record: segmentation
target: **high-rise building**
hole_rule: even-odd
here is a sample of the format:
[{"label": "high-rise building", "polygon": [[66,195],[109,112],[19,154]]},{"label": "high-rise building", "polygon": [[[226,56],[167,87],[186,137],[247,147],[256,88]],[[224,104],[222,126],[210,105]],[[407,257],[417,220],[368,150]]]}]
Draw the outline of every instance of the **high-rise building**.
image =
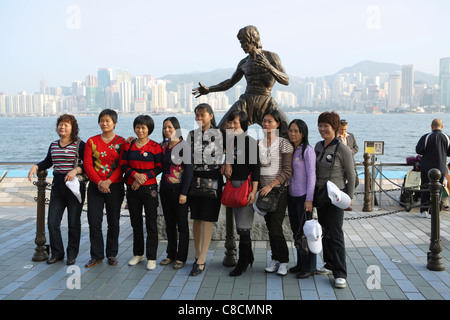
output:
[{"label": "high-rise building", "polygon": [[162,80],[157,80],[156,83],[155,83],[151,85],[152,97],[151,104],[152,106],[151,110],[159,112],[164,111],[167,107],[167,99],[166,82]]},{"label": "high-rise building", "polygon": [[112,73],[112,69],[110,68],[100,68],[97,72],[98,82],[98,86],[105,88],[111,86],[112,78],[113,80]]},{"label": "high-rise building", "polygon": [[47,81],[44,79],[43,78],[40,82],[40,93],[42,94],[46,94],[47,85]]},{"label": "high-rise building", "polygon": [[144,91],[146,83],[146,81],[145,77],[141,76],[137,76],[133,78],[134,90],[135,99],[143,99],[144,97]]},{"label": "high-rise building", "polygon": [[388,95],[388,110],[390,111],[394,110],[400,106],[401,102],[401,76],[397,74],[394,74],[389,76],[389,83],[388,88],[389,86]]},{"label": "high-rise building", "polygon": [[411,105],[413,100],[414,90],[414,66],[412,65],[403,65],[402,68],[401,99],[401,103]]},{"label": "high-rise building", "polygon": [[179,107],[180,108],[186,112],[192,112],[193,110],[193,99],[192,90],[193,84],[191,83],[184,83],[180,85],[178,85],[178,89]]},{"label": "high-rise building", "polygon": [[125,81],[120,82],[119,86],[120,90],[120,107],[122,112],[132,112],[133,105],[134,99],[134,86],[132,82],[128,80],[123,80]]},{"label": "high-rise building", "polygon": [[100,87],[86,87],[86,105],[87,111],[99,111],[105,108],[104,88]]},{"label": "high-rise building", "polygon": [[98,78],[91,74],[90,74],[86,76],[85,83],[86,87],[98,87]]},{"label": "high-rise building", "polygon": [[439,86],[440,84],[440,104],[445,106],[450,107],[450,57],[446,57],[448,58],[444,58],[440,59]]}]

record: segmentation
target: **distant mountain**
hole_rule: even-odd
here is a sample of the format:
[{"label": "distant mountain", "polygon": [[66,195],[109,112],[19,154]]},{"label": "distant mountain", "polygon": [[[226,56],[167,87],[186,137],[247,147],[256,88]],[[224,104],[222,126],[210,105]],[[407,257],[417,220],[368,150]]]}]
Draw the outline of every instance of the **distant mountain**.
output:
[{"label": "distant mountain", "polygon": [[[386,73],[393,74],[397,72],[402,70],[402,66],[397,64],[369,61],[362,61],[352,66],[343,68],[343,69],[335,73],[335,74],[351,73],[360,72],[364,75],[369,76],[374,76],[380,73]],[[425,82],[430,86],[438,83],[439,77],[419,71],[415,70],[415,81],[421,81]]]}]

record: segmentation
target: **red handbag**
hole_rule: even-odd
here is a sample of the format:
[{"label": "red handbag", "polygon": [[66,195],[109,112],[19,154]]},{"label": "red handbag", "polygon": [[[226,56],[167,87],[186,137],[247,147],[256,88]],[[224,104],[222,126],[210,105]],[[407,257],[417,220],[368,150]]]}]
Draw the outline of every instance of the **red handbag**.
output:
[{"label": "red handbag", "polygon": [[248,196],[252,190],[251,177],[251,173],[247,180],[238,187],[237,188],[233,187],[230,179],[228,179],[222,192],[221,199],[221,203],[227,207],[238,208],[243,207],[247,205]]}]

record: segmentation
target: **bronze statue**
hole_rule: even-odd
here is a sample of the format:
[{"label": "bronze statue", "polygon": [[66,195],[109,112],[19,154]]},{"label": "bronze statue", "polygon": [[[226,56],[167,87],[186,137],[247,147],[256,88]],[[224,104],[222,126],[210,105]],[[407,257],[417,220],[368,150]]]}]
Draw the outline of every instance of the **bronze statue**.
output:
[{"label": "bronze statue", "polygon": [[220,121],[219,127],[225,127],[227,122],[228,114],[237,109],[245,111],[248,115],[249,119],[249,124],[258,124],[262,126],[262,120],[265,113],[273,109],[279,109],[286,128],[289,121],[288,117],[280,110],[276,101],[271,96],[271,91],[276,81],[287,86],[289,83],[289,78],[281,64],[279,56],[275,53],[263,50],[261,45],[259,33],[256,27],[252,26],[247,26],[239,30],[237,37],[241,43],[241,47],[248,56],[241,60],[231,78],[211,87],[206,87],[200,83],[198,88],[193,89],[193,94],[197,97],[213,92],[225,91],[231,88],[245,76],[247,83],[246,91],[232,106]]}]

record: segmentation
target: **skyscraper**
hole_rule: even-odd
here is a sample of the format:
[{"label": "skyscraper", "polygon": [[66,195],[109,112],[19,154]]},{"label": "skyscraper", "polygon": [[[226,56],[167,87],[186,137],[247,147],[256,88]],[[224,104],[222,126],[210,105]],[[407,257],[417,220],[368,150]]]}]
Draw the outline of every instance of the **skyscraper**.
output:
[{"label": "skyscraper", "polygon": [[129,112],[134,111],[132,110],[134,98],[134,86],[132,82],[127,80],[124,81],[120,82],[119,86],[120,90],[120,103],[121,111],[126,113]]},{"label": "skyscraper", "polygon": [[388,95],[388,110],[390,111],[394,110],[400,106],[401,102],[401,79],[400,75],[396,74],[394,74],[389,76]]},{"label": "skyscraper", "polygon": [[411,105],[412,103],[414,92],[414,66],[412,65],[403,65],[402,68],[402,73],[401,94],[401,103]]},{"label": "skyscraper", "polygon": [[444,58],[440,59],[440,71],[439,75],[440,95],[440,104],[445,106],[450,107],[450,57],[446,57],[448,58]]},{"label": "skyscraper", "polygon": [[97,72],[98,82],[98,86],[105,88],[109,87],[113,78],[112,77],[112,69],[110,68],[99,68],[99,70]]}]

